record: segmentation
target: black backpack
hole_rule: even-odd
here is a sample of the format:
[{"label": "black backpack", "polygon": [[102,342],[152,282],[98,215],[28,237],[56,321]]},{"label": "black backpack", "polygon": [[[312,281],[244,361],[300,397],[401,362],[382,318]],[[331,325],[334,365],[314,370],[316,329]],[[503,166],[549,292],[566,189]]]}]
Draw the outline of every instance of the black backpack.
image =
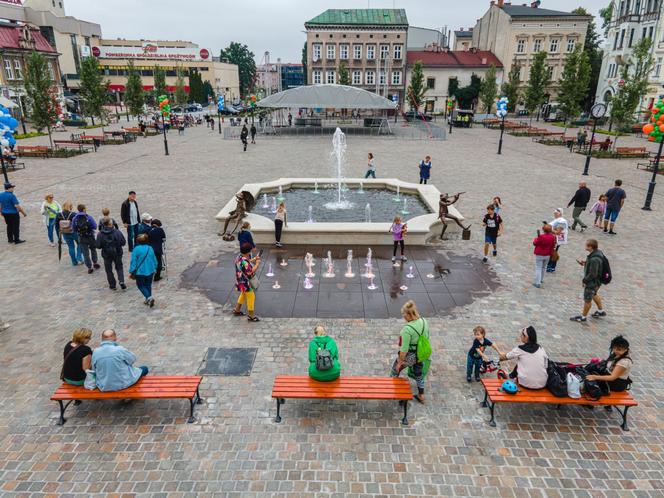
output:
[{"label": "black backpack", "polygon": [[331,352],[327,348],[327,343],[321,347],[319,343],[319,347],[316,353],[316,369],[319,371],[324,371],[332,369],[333,363]]},{"label": "black backpack", "polygon": [[88,238],[92,236],[92,226],[86,214],[81,214],[76,217],[76,231],[80,237]]},{"label": "black backpack", "polygon": [[546,386],[551,393],[552,394],[557,397],[567,397],[568,393],[567,388],[567,380],[566,382],[567,371],[566,364],[549,361],[547,367],[547,381]]},{"label": "black backpack", "polygon": [[612,274],[609,262],[605,255],[603,253],[601,257],[602,263],[600,281],[602,285],[606,285],[610,283],[612,279]]},{"label": "black backpack", "polygon": [[111,257],[116,257],[118,254],[118,250],[116,241],[113,232],[101,232],[101,249],[104,256]]}]

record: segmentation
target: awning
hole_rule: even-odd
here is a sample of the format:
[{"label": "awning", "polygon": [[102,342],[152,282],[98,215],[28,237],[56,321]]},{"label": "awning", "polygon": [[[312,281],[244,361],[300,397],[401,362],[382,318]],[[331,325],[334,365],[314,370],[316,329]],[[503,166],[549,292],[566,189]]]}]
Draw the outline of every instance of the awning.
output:
[{"label": "awning", "polygon": [[256,106],[270,108],[325,108],[348,109],[395,109],[396,103],[372,92],[356,87],[341,85],[326,84],[322,85],[312,85],[298,87],[274,94],[259,101]]},{"label": "awning", "polygon": [[[121,91],[121,92],[125,91],[125,85],[116,84],[112,84],[108,87],[110,91]],[[152,91],[154,87],[153,85],[143,85],[143,91]],[[172,85],[165,88],[169,92],[175,92],[176,87]],[[191,87],[187,86],[184,86],[185,92],[189,93]]]}]

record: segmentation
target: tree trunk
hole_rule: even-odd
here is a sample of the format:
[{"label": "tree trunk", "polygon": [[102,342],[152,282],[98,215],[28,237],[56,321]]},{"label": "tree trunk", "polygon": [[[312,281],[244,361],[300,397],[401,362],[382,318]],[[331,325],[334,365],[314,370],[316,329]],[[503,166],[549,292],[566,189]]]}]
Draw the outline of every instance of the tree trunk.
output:
[{"label": "tree trunk", "polygon": [[49,125],[48,124],[47,128],[49,139],[50,145],[52,149],[53,147],[53,143],[51,131],[51,126]]},{"label": "tree trunk", "polygon": [[92,121],[92,125],[94,126],[95,125],[94,116],[90,116]]}]

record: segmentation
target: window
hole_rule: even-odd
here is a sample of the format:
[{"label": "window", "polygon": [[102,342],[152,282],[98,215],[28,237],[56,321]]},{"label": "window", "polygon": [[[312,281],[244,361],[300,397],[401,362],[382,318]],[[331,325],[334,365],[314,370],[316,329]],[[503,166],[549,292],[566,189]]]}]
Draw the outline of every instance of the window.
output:
[{"label": "window", "polygon": [[395,45],[394,48],[394,59],[396,60],[400,60],[402,57],[402,45]]},{"label": "window", "polygon": [[382,60],[387,58],[389,53],[389,45],[380,45],[380,59]]},{"label": "window", "polygon": [[393,71],[392,74],[392,85],[400,85],[401,83],[401,75],[402,75],[401,71]]},{"label": "window", "polygon": [[551,39],[549,52],[554,53],[558,53],[559,39],[553,38],[555,39]]},{"label": "window", "polygon": [[327,59],[335,59],[335,45],[331,44],[328,44],[327,47]]},{"label": "window", "polygon": [[313,83],[316,84],[321,84],[322,82],[322,73],[320,70],[317,70],[313,71]]},{"label": "window", "polygon": [[21,63],[20,59],[14,59],[14,67],[15,71],[16,79],[23,79]]},{"label": "window", "polygon": [[658,78],[660,76],[662,61],[662,57],[658,57],[656,63],[654,71],[654,76]]},{"label": "window", "polygon": [[343,45],[340,45],[340,58],[343,59],[348,59],[349,57],[349,46],[345,44],[341,44]]},{"label": "window", "polygon": [[552,66],[547,66],[547,76],[549,80],[553,80],[554,78],[554,67]]},{"label": "window", "polygon": [[435,89],[435,78],[431,77],[428,77],[426,81],[426,88],[429,89]]},{"label": "window", "polygon": [[362,45],[354,45],[353,50],[354,56],[353,54],[355,60],[361,59],[362,57]]},{"label": "window", "polygon": [[366,49],[367,53],[367,58],[368,60],[372,60],[375,59],[375,45],[367,45]]},{"label": "window", "polygon": [[541,51],[542,47],[542,39],[536,39],[534,40],[533,51],[536,53]]},{"label": "window", "polygon": [[[613,50],[615,50],[617,49],[618,37],[618,33],[616,32],[613,45]],[[644,27],[643,37],[645,38],[646,34],[646,31]]]},{"label": "window", "polygon": [[[642,34],[641,38],[643,39],[646,38],[647,34],[647,29],[645,26],[642,30]],[[615,50],[615,47],[614,48]]]},{"label": "window", "polygon": [[613,68],[614,64],[609,64],[607,74],[607,78],[611,78],[612,76]]},{"label": "window", "polygon": [[326,83],[329,84],[334,84],[335,82],[335,71],[333,70],[328,70],[326,74]]},{"label": "window", "polygon": [[352,76],[352,84],[355,85],[361,85],[362,83],[362,75],[361,71],[357,70],[354,70]]},{"label": "window", "polygon": [[623,30],[621,30],[620,40],[619,44],[619,48],[622,49],[624,44],[625,32],[624,28]]},{"label": "window", "polygon": [[634,36],[635,30],[633,27],[630,32],[629,40],[628,45],[628,47],[632,47],[633,43]]},{"label": "window", "polygon": [[379,85],[385,85],[386,83],[386,73],[384,69],[381,69],[379,72]]},{"label": "window", "polygon": [[567,52],[573,52],[575,48],[575,39],[568,39],[567,44]]},{"label": "window", "polygon": [[14,76],[12,67],[11,60],[7,59],[4,60],[5,68],[5,74],[7,79],[9,80],[13,80]]},{"label": "window", "polygon": [[652,25],[650,28],[649,26],[648,36],[652,41],[653,39],[653,31],[654,27]]},{"label": "window", "polygon": [[313,47],[313,60],[314,62],[319,61],[322,57],[322,46],[319,44],[314,44]]},{"label": "window", "polygon": [[375,72],[370,70],[371,71],[366,71],[365,77],[365,81],[367,85],[371,85],[375,84]]},{"label": "window", "polygon": [[518,39],[517,44],[517,53],[524,53],[525,51],[525,46],[526,42],[525,39]]}]

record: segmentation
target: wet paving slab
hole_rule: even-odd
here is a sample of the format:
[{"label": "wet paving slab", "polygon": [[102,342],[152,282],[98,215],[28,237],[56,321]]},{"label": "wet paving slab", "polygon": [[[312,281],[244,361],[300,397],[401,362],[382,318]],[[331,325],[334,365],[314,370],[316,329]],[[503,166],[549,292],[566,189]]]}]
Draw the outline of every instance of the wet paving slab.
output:
[{"label": "wet paving slab", "polygon": [[[256,296],[256,311],[259,316],[277,318],[381,318],[400,317],[400,308],[408,299],[413,299],[424,315],[450,316],[456,307],[471,304],[474,300],[494,292],[500,285],[494,270],[475,256],[461,256],[437,247],[415,246],[406,248],[407,261],[392,263],[392,248],[388,246],[372,248],[372,279],[366,276],[368,246],[329,247],[314,245],[295,245],[282,248],[265,248],[258,274],[261,283]],[[211,301],[221,305],[225,311],[230,312],[238,296],[235,286],[234,252],[221,252],[209,261],[196,262],[182,273],[180,285],[184,288],[200,290]],[[304,258],[308,252],[314,256],[313,277],[307,278],[311,288],[305,288],[307,269]],[[324,260],[329,251],[334,263],[334,276],[326,276],[327,268]],[[347,263],[348,250],[353,251],[349,275]]]}]

